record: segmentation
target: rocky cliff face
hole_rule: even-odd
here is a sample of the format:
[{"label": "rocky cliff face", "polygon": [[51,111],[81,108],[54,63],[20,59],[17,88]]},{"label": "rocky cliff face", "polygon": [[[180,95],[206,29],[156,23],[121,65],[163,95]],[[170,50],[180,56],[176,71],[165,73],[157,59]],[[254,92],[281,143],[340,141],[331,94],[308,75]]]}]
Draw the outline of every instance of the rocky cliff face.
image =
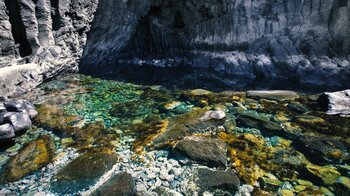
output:
[{"label": "rocky cliff face", "polygon": [[[188,0],[91,0],[87,1],[71,0],[37,0],[0,0],[1,59],[19,59],[35,63],[42,62],[48,59],[64,61],[70,59],[70,64],[75,65],[86,43],[80,66],[83,72],[96,71],[102,66],[115,65],[122,59],[136,57],[148,59],[157,58],[172,58],[178,56],[186,57],[188,63],[195,67],[213,68],[217,73],[252,78],[280,78],[291,79],[301,83],[350,87],[350,3],[346,0],[209,0],[198,1]],[[88,37],[86,33],[90,28],[89,22],[94,18]],[[10,63],[0,63],[3,67]]]},{"label": "rocky cliff face", "polygon": [[0,0],[0,85],[0,95],[4,96],[19,94],[37,85],[44,80],[53,76],[69,68],[73,69],[77,67],[86,41],[87,34],[97,6],[97,0]]}]

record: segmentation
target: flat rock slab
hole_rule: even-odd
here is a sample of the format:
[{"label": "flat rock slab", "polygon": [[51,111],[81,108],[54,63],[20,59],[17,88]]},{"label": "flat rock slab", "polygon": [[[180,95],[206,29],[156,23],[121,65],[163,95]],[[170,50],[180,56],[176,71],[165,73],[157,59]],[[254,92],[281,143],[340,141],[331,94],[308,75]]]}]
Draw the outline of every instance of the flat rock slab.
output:
[{"label": "flat rock slab", "polygon": [[93,184],[96,180],[109,170],[117,163],[118,159],[117,155],[113,154],[101,153],[86,153],[71,162],[59,171],[55,177],[58,180],[52,184],[52,188],[54,192],[69,194],[74,193],[81,190],[86,188]]},{"label": "flat rock slab", "polygon": [[240,181],[237,175],[234,173],[230,171],[223,171],[217,170],[217,171],[204,168],[200,168],[198,171],[198,177],[197,184],[199,185],[200,189],[201,192],[210,191],[220,190],[230,192],[228,193],[233,193],[237,191],[240,185]]},{"label": "flat rock slab", "polygon": [[129,173],[123,172],[124,173],[119,173],[110,178],[110,179],[95,191],[92,195],[93,196],[113,196],[117,195],[128,196],[132,196],[136,195],[135,183],[132,177]]},{"label": "flat rock slab", "polygon": [[197,136],[188,136],[183,139],[176,144],[174,148],[174,151],[182,155],[188,156],[191,159],[200,162],[209,166],[220,167],[226,167],[227,159],[227,148],[226,144],[222,140],[203,137]]},{"label": "flat rock slab", "polygon": [[296,92],[292,91],[274,90],[270,91],[247,91],[247,96],[250,97],[255,97],[267,99],[274,100],[282,101],[283,100],[291,100],[295,99],[300,97],[299,96]]},{"label": "flat rock slab", "polygon": [[350,115],[350,90],[343,90],[345,91],[333,92],[327,92],[322,94],[317,101],[318,103],[324,111],[327,111],[327,114],[333,115],[340,114],[346,115]]}]

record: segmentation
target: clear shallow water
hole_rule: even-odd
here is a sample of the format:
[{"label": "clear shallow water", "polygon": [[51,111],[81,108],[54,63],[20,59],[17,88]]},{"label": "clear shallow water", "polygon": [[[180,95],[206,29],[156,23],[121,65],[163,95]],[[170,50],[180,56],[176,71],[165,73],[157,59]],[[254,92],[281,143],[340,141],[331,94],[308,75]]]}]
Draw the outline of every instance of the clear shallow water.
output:
[{"label": "clear shallow water", "polygon": [[[315,96],[302,94],[292,99],[278,100],[274,97],[261,98],[248,96],[243,92],[228,91],[215,93],[203,90],[175,90],[168,90],[160,86],[137,85],[72,74],[54,80],[44,84],[24,97],[35,102],[39,114],[34,121],[35,127],[16,139],[16,144],[0,153],[0,163],[4,169],[1,175],[5,182],[0,187],[9,194],[24,194],[40,192],[52,193],[58,195],[84,193],[89,194],[100,187],[112,173],[127,171],[134,177],[137,190],[154,192],[157,187],[165,187],[173,191],[189,195],[202,191],[199,185],[201,181],[196,174],[199,167],[207,167],[208,163],[204,160],[193,161],[193,158],[174,151],[177,142],[187,136],[193,136],[219,140],[226,143],[227,170],[236,172],[242,184],[254,185],[254,194],[316,194],[347,193],[349,186],[350,169],[349,165],[350,123],[349,117],[329,116],[319,110]],[[207,111],[224,111],[225,119],[206,121],[201,120]],[[36,149],[29,151],[43,158],[39,160],[28,157],[23,149],[28,149],[28,143],[35,143]],[[165,174],[157,171],[166,168],[170,162],[171,167],[181,170],[177,173],[170,169]],[[26,160],[39,167],[28,168]],[[234,195],[233,190],[222,190],[229,195]],[[39,139],[44,135],[52,139]],[[217,171],[225,168],[215,166]],[[38,141],[48,145],[37,145]],[[91,164],[88,160],[96,160]]]}]

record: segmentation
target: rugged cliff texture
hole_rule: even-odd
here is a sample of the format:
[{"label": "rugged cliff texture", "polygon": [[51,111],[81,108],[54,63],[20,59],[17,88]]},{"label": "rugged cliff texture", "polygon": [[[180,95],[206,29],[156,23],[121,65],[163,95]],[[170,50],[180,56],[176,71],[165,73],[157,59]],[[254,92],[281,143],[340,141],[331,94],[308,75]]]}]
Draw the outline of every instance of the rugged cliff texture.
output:
[{"label": "rugged cliff texture", "polygon": [[83,51],[83,47],[86,42],[86,34],[89,30],[89,24],[92,20],[97,6],[97,0],[0,0],[0,96],[14,95],[21,93],[35,86],[44,80],[58,74],[63,70],[70,68],[76,68]]},{"label": "rugged cliff texture", "polygon": [[[350,3],[346,0],[206,0],[199,1],[189,0],[26,0],[0,0],[0,69],[1,78],[0,92],[7,94],[28,89],[45,79],[68,68],[75,68],[81,58],[80,68],[84,73],[94,72],[105,66],[116,66],[121,60],[136,57],[148,59],[162,58],[187,57],[185,62],[195,67],[210,68],[221,74],[251,78],[282,78],[296,81],[300,83],[350,87]],[[12,78],[14,72],[17,77]],[[8,87],[14,84],[14,88]],[[29,65],[18,65],[28,63]]]},{"label": "rugged cliff texture", "polygon": [[94,68],[108,64],[114,64],[117,59],[136,56],[141,58],[154,57],[162,58],[178,56],[186,56],[195,67],[211,67],[220,73],[252,78],[267,77],[292,79],[302,83],[322,85],[340,85],[350,87],[350,73],[349,63],[350,45],[350,3],[346,0],[236,0],[205,0],[201,1],[185,0],[136,0],[122,1],[104,0],[100,2],[84,54],[83,61],[81,65],[83,71],[88,71]]}]

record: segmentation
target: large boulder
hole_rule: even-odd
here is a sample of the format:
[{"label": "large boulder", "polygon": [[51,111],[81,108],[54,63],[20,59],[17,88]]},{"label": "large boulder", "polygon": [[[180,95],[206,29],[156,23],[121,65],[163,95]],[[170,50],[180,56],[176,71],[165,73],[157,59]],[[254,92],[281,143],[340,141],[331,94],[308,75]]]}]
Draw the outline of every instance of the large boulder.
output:
[{"label": "large boulder", "polygon": [[327,111],[327,114],[333,115],[338,114],[350,115],[350,90],[343,90],[345,91],[333,92],[327,92],[322,94],[317,101],[322,110]]},{"label": "large boulder", "polygon": [[28,143],[23,147],[20,150],[15,156],[10,159],[2,169],[0,179],[0,183],[6,183],[16,181],[37,170],[45,166],[53,160],[54,153],[55,149],[54,140],[51,136],[43,136],[38,138],[38,139]]},{"label": "large boulder", "polygon": [[84,189],[88,187],[93,184],[96,180],[113,167],[117,162],[118,158],[115,154],[111,154],[102,152],[98,153],[94,153],[88,152],[69,163],[57,173],[55,177],[56,181],[52,183],[52,190],[55,192],[63,193],[67,194],[71,194]]},{"label": "large boulder", "polygon": [[226,167],[227,161],[227,148],[226,144],[222,140],[203,137],[197,136],[188,136],[183,139],[176,144],[174,148],[174,151],[182,155],[188,156],[191,159],[205,164],[209,166],[222,167]]},{"label": "large boulder", "polygon": [[129,196],[133,196],[136,194],[135,183],[132,177],[129,173],[124,172],[122,173],[118,173],[113,176],[105,183],[95,191],[92,195],[95,196],[112,196],[116,195]]},{"label": "large boulder", "polygon": [[200,192],[202,193],[206,191],[214,192],[219,190],[228,192],[229,193],[233,193],[237,191],[240,185],[240,181],[237,175],[234,173],[230,171],[212,170],[204,168],[200,168],[199,170],[198,168],[198,178],[197,183],[200,188]]}]

